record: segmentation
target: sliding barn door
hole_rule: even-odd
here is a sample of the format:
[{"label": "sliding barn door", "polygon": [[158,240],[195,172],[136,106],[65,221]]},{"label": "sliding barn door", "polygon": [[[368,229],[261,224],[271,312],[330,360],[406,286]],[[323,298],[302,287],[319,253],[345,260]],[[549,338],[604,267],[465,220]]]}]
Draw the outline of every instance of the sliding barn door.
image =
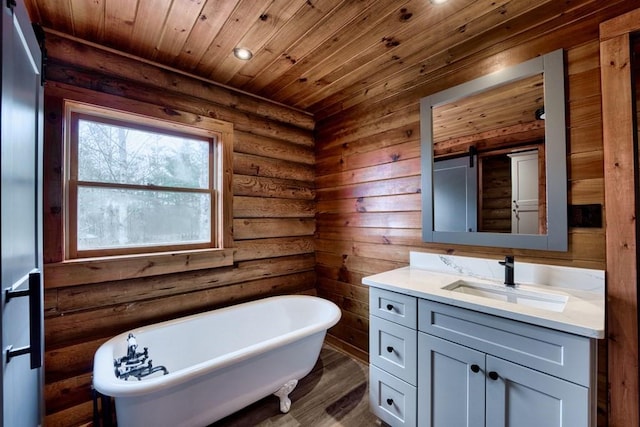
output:
[{"label": "sliding barn door", "polygon": [[2,2],[2,89],[1,112],[1,214],[2,338],[2,425],[9,427],[33,427],[41,424],[42,396],[42,284],[40,269],[42,265],[41,176],[41,111],[42,107],[41,82],[41,53],[24,6],[10,0]]}]

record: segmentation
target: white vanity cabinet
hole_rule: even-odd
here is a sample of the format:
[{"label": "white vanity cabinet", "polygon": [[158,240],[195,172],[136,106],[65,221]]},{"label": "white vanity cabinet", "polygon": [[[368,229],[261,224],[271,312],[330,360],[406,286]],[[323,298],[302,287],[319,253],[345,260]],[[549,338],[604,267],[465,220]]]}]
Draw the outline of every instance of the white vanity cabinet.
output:
[{"label": "white vanity cabinet", "polygon": [[[370,291],[370,307],[371,407],[377,416],[391,426],[447,427],[452,426],[576,426],[595,426],[596,420],[596,340],[581,336],[391,291],[372,287]],[[418,321],[413,321],[414,303]]]}]

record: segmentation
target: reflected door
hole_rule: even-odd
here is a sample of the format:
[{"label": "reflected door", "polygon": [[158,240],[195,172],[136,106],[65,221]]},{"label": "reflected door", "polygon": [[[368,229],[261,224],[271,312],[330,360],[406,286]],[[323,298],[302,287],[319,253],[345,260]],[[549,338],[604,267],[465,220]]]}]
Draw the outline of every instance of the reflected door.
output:
[{"label": "reflected door", "polygon": [[466,232],[477,231],[477,168],[472,166],[478,163],[474,156],[472,162],[468,156],[434,162],[433,178],[434,218],[434,231],[455,231]]},{"label": "reflected door", "polygon": [[538,234],[538,230],[539,226],[538,222],[539,216],[538,205],[538,156],[537,152],[520,153],[510,154],[512,173],[512,233],[523,234]]}]

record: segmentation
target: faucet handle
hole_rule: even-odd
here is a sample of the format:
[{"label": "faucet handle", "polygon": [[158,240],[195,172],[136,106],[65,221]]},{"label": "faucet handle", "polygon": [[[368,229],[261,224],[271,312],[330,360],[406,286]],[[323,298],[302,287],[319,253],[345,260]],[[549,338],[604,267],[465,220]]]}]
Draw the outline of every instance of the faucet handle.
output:
[{"label": "faucet handle", "polygon": [[513,267],[514,263],[514,256],[507,255],[506,257],[505,255],[505,260],[503,261],[499,261],[499,264],[504,266]]}]

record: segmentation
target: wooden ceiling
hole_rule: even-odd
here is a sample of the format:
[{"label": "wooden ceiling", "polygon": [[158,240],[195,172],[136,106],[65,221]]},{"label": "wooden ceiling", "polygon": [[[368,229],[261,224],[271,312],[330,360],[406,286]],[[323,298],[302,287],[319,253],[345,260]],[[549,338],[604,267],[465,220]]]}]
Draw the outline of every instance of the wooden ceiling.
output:
[{"label": "wooden ceiling", "polygon": [[[421,77],[475,53],[492,48],[507,39],[529,38],[590,12],[606,7],[593,0],[449,0],[443,4],[434,4],[429,0],[24,0],[32,19],[50,30],[111,48],[314,113],[321,118],[349,107],[352,99],[362,99],[362,93],[384,93],[391,86],[406,90],[417,83]],[[249,48],[255,54],[249,62],[236,59],[231,51],[238,46]],[[611,0],[608,4],[621,4],[623,0]]]}]

